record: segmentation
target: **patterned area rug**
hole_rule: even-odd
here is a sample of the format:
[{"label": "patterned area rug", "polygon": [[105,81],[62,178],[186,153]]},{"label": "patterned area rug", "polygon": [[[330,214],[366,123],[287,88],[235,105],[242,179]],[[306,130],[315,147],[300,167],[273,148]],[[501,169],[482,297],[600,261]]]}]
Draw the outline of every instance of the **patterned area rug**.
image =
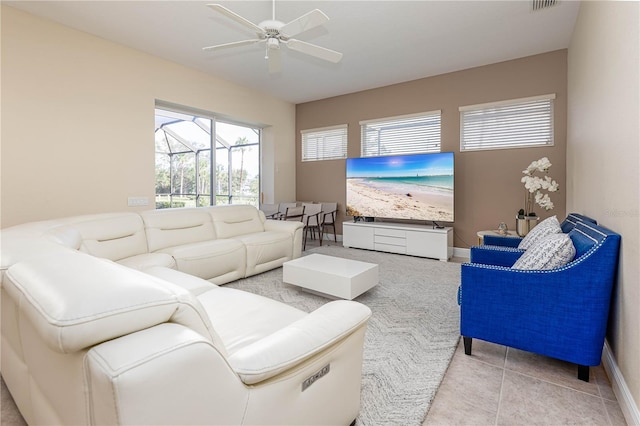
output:
[{"label": "patterned area rug", "polygon": [[[305,251],[304,255],[317,253],[379,264],[379,285],[354,300],[369,306],[373,313],[365,337],[361,409],[357,425],[422,425],[437,390],[442,380],[459,340],[459,310],[456,300],[457,290],[460,280],[460,264],[407,256],[344,248],[339,246],[324,246]],[[282,267],[259,275],[225,285],[244,290],[278,300],[308,312],[326,303],[328,299],[282,283]]]}]

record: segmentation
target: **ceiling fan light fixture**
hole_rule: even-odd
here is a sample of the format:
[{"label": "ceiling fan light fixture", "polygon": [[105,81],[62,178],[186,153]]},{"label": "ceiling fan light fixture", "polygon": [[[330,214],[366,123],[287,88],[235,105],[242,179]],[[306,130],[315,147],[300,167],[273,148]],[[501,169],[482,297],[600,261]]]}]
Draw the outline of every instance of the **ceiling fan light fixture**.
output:
[{"label": "ceiling fan light fixture", "polygon": [[280,34],[280,30],[284,25],[285,24],[281,22],[276,20],[265,20],[267,21],[263,21],[258,24],[259,27],[263,28],[264,32],[270,36],[277,36]]},{"label": "ceiling fan light fixture", "polygon": [[279,41],[277,38],[268,38],[266,42],[267,48],[272,50],[274,49],[278,49],[280,48]]}]

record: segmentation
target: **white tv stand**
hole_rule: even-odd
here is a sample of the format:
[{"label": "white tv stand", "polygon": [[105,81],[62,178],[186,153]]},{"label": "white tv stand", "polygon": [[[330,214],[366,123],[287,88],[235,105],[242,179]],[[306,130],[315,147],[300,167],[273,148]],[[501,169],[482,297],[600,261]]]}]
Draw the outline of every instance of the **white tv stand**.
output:
[{"label": "white tv stand", "polygon": [[438,259],[446,262],[453,254],[453,227],[447,227],[439,229],[424,225],[377,222],[358,222],[348,221],[343,223],[343,246],[357,248],[402,254]]}]

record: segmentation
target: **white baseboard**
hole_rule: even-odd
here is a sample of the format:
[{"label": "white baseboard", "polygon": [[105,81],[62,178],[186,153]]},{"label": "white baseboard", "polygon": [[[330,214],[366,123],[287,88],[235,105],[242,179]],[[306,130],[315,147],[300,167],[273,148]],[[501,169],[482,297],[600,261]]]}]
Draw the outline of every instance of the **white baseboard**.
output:
[{"label": "white baseboard", "polygon": [[453,254],[454,257],[457,257],[469,259],[470,257],[470,249],[468,248],[460,248],[454,247]]},{"label": "white baseboard", "polygon": [[614,357],[608,342],[605,342],[602,359],[603,366],[608,376],[611,381],[612,387],[625,418],[628,425],[640,425],[640,411],[634,400],[628,387]]}]

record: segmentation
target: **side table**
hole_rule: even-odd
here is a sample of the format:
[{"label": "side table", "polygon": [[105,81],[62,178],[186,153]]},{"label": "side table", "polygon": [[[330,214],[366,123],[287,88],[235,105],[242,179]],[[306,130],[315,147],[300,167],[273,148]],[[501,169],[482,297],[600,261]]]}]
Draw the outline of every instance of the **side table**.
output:
[{"label": "side table", "polygon": [[500,233],[496,230],[482,230],[484,231],[479,231],[477,232],[478,240],[478,245],[482,245],[483,244],[484,236],[487,235],[493,235],[498,236],[511,237],[520,238],[516,232],[511,230],[506,231],[506,234],[502,234]]}]

